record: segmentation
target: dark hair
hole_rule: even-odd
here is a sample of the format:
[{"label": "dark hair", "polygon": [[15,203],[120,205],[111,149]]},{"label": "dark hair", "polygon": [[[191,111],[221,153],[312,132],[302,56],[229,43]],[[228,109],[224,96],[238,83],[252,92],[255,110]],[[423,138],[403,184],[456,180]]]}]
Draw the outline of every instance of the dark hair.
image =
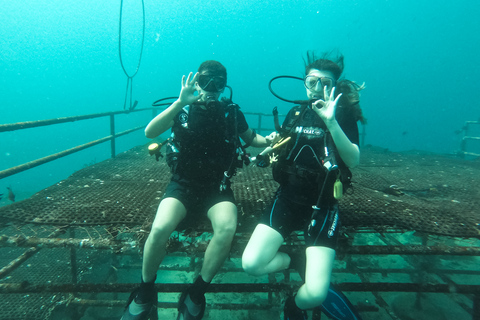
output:
[{"label": "dark hair", "polygon": [[307,51],[305,59],[304,57],[305,71],[305,76],[309,73],[311,69],[315,69],[319,70],[330,71],[334,75],[336,82],[340,77],[344,68],[344,56],[337,52],[336,56],[331,52],[322,53],[319,57],[312,51]]},{"label": "dark hair", "polygon": [[309,73],[311,69],[314,69],[333,72],[336,82],[336,87],[335,96],[337,96],[341,93],[342,95],[339,102],[341,107],[337,112],[353,112],[355,119],[365,124],[367,123],[367,119],[363,115],[362,110],[359,104],[360,95],[359,92],[365,88],[365,84],[359,85],[352,81],[345,79],[340,79],[344,69],[344,57],[341,53],[327,52],[317,55],[312,51],[308,51],[304,59],[305,69],[305,74]]},{"label": "dark hair", "polygon": [[226,80],[227,78],[227,73],[226,69],[220,62],[213,60],[208,60],[206,61],[205,61],[199,66],[198,71],[200,73],[207,70],[211,73],[215,75],[224,76]]},{"label": "dark hair", "polygon": [[359,85],[352,81],[346,79],[342,79],[337,82],[335,96],[338,96],[338,94],[343,93],[339,101],[340,105],[345,107],[348,112],[353,112],[355,119],[363,124],[367,124],[367,119],[363,115],[362,109],[359,104],[360,96],[359,92],[365,88],[365,84]]}]

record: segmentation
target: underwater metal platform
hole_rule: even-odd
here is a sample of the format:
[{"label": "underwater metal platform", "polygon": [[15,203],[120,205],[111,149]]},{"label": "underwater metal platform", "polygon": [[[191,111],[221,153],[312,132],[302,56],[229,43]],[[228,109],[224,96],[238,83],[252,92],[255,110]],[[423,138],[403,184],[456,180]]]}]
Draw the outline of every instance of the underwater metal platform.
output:
[{"label": "underwater metal platform", "polygon": [[[358,308],[365,319],[407,319],[409,313],[425,312],[435,319],[436,312],[445,313],[445,319],[477,319],[480,315],[480,214],[478,210],[480,203],[480,162],[463,160],[453,157],[417,152],[394,153],[384,149],[363,147],[361,165],[353,170],[353,187],[341,201],[343,235],[340,241],[333,279]],[[164,161],[157,162],[149,156],[145,146],[139,146],[110,159],[78,171],[68,178],[23,201],[0,208],[0,319],[118,319],[128,294],[139,280],[141,267],[141,251],[159,202],[170,177],[169,169]],[[250,166],[240,170],[233,179],[233,186],[239,210],[238,227],[230,258],[215,279],[207,296],[208,306],[205,319],[280,319],[282,301],[287,293],[301,283],[295,269],[259,278],[247,276],[241,268],[240,257],[261,212],[271,198],[278,184],[271,178],[271,170]],[[211,229],[207,218],[181,225],[168,242],[169,253],[158,274],[159,314],[165,319],[175,319],[175,308],[178,295],[198,272]],[[302,236],[299,232],[286,241],[285,251],[299,251],[302,247]],[[312,314],[313,319],[320,319],[319,314]]]}]

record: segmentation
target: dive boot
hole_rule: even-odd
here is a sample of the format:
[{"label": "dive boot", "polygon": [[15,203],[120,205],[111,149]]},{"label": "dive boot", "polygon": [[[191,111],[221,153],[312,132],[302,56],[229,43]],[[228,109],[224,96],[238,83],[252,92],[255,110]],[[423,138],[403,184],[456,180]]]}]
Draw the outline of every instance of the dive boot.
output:
[{"label": "dive boot", "polygon": [[121,320],[148,320],[146,319],[154,320],[158,320],[158,316],[157,305],[158,301],[156,295],[152,297],[151,301],[144,303],[137,303],[135,300],[138,292],[138,288],[132,292],[129,298],[123,315]]},{"label": "dive boot", "polygon": [[205,311],[206,305],[206,300],[204,296],[202,296],[201,304],[197,304],[192,301],[188,289],[183,292],[180,298],[179,302],[178,311],[178,315],[177,320],[198,320],[202,319]]},{"label": "dive boot", "polygon": [[284,320],[308,320],[308,316],[306,310],[303,310],[299,308],[298,307],[295,303],[295,296],[289,296],[285,302],[284,311]]}]

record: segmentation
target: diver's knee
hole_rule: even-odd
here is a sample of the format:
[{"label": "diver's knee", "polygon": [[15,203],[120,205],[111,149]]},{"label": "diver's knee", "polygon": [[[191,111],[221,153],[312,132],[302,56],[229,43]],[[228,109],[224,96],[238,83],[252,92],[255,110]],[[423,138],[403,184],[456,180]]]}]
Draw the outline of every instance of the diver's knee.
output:
[{"label": "diver's knee", "polygon": [[228,241],[228,242],[232,240],[235,234],[236,230],[236,224],[234,223],[227,222],[227,223],[220,224],[222,225],[216,227],[214,231],[214,236],[216,236],[224,241]]},{"label": "diver's knee", "polygon": [[251,275],[258,276],[262,275],[260,266],[257,261],[258,260],[254,259],[244,252],[243,256],[242,257],[242,267],[246,273],[250,274]]},{"label": "diver's knee", "polygon": [[169,237],[170,237],[170,233],[166,229],[159,227],[152,227],[152,228],[149,235],[146,241],[152,244],[159,244],[166,243]]},{"label": "diver's knee", "polygon": [[260,276],[264,274],[261,272],[261,268],[256,264],[249,261],[246,261],[242,259],[242,266],[244,270],[247,274],[255,276]]},{"label": "diver's knee", "polygon": [[327,289],[316,287],[306,285],[305,291],[306,295],[305,299],[309,300],[309,302],[313,304],[318,305],[322,304],[325,300],[327,296],[328,291],[328,287]]}]

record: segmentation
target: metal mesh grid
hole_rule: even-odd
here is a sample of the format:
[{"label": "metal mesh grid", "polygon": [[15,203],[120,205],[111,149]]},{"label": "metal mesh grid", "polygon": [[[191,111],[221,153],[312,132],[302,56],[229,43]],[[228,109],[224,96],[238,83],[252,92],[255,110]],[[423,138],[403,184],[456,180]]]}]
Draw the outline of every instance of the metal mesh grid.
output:
[{"label": "metal mesh grid", "polygon": [[54,294],[48,293],[44,295],[42,294],[0,294],[1,306],[0,319],[5,320],[21,319],[36,320],[40,320],[51,319],[51,314],[55,308],[56,303],[61,300],[62,294]]},{"label": "metal mesh grid", "polygon": [[[0,279],[0,284],[54,284],[61,285],[73,283],[117,282],[112,264],[117,255],[113,252],[102,250],[80,250],[73,248],[43,248],[39,247],[37,252],[16,268]],[[57,319],[54,315],[60,312],[62,308],[66,308],[74,298],[83,296],[91,299],[95,294],[75,294],[46,292],[45,294],[30,293],[26,294],[18,294],[12,293],[0,294],[0,320],[25,319]],[[115,229],[108,226],[77,226],[75,227],[61,228],[61,234],[55,233],[55,238],[66,239],[70,238],[89,239],[135,239],[139,233],[139,227],[131,228],[123,227]],[[46,238],[52,235],[58,228],[53,226],[36,224],[32,225],[16,225],[12,223],[2,228],[1,232],[3,235]],[[0,266],[5,266],[28,250],[26,247],[0,247]],[[77,309],[69,307],[72,312]]]},{"label": "metal mesh grid", "polygon": [[[394,227],[434,234],[467,237],[479,237],[480,231],[479,227],[480,215],[475,209],[480,206],[480,192],[478,188],[480,177],[480,163],[432,154],[410,153],[394,153],[381,149],[363,148],[361,165],[353,170],[354,189],[340,203],[344,226],[377,228]],[[58,225],[141,225],[152,219],[170,177],[169,168],[163,160],[157,163],[148,155],[145,146],[139,146],[112,159],[80,170],[67,179],[36,194],[29,199],[0,208],[0,216],[3,221]],[[271,178],[271,170],[250,166],[240,170],[233,180],[233,186],[239,207],[239,232],[253,228],[261,211],[272,197],[277,185]]]}]

